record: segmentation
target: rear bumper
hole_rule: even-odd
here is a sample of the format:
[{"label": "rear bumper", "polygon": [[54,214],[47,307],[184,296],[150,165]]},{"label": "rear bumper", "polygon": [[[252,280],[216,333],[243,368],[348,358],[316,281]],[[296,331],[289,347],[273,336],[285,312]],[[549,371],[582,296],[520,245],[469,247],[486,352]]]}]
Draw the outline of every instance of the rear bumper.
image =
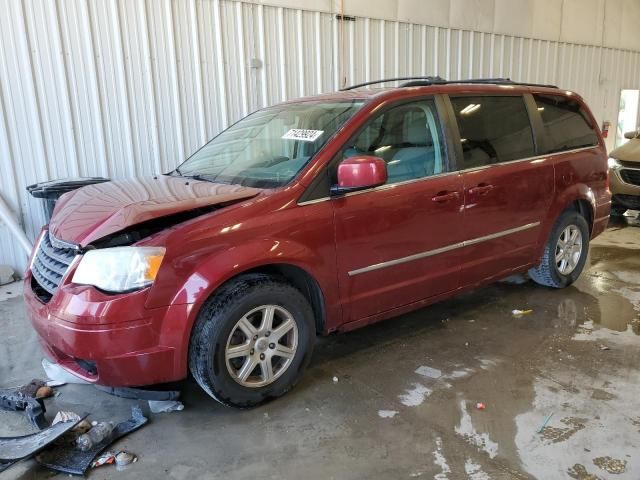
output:
[{"label": "rear bumper", "polygon": [[63,284],[49,303],[43,304],[31,290],[31,275],[27,274],[25,279],[24,296],[28,317],[39,336],[44,352],[67,370],[90,382],[110,386],[138,386],[175,381],[185,378],[187,374],[187,354],[192,308],[191,304],[175,305],[154,309],[145,309],[144,304],[148,291],[114,296],[107,296],[90,287]]}]

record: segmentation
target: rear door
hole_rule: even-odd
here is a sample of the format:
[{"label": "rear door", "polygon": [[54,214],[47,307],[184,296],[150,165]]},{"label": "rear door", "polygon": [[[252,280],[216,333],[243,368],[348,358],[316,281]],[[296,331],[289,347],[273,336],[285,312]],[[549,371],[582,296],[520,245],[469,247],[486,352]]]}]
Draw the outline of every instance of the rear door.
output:
[{"label": "rear door", "polygon": [[554,168],[549,158],[538,156],[531,121],[534,116],[527,103],[535,105],[529,96],[515,95],[493,96],[450,96],[451,106],[459,134],[459,168],[462,174],[464,194],[464,209],[465,247],[462,252],[463,258],[461,277],[463,285],[474,285],[496,277],[509,275],[510,271],[533,261],[542,223],[546,217],[554,192]]},{"label": "rear door", "polygon": [[450,171],[448,157],[435,100],[428,98],[390,107],[376,116],[345,146],[336,163],[351,156],[364,154],[378,156],[387,162],[388,178],[387,185],[334,198],[335,226],[338,278],[345,315],[348,321],[355,321],[436,295],[455,290],[459,283],[457,252],[451,248],[461,242],[463,234],[461,220],[463,199],[462,180],[458,173]]}]

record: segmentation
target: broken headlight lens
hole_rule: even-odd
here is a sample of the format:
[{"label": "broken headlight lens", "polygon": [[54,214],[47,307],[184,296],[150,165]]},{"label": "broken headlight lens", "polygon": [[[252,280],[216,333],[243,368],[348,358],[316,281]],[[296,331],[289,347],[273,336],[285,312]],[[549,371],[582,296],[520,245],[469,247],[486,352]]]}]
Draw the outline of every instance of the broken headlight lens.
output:
[{"label": "broken headlight lens", "polygon": [[165,249],[161,247],[115,247],[111,248],[92,250],[85,253],[73,277],[73,283],[87,285],[91,285],[108,292],[125,292],[139,289],[152,285],[157,275],[165,253]]}]

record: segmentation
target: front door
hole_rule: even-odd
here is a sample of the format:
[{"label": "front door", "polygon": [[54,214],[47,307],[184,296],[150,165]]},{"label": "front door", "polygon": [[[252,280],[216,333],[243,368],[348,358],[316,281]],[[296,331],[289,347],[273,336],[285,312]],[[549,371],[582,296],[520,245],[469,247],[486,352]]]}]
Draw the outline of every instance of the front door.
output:
[{"label": "front door", "polygon": [[433,100],[429,99],[398,105],[388,109],[372,120],[344,149],[340,159],[363,154],[381,157],[387,164],[388,180],[386,185],[346,195],[333,200],[335,216],[338,280],[347,321],[355,321],[430,297],[457,289],[459,282],[459,266],[455,246],[461,242],[463,233],[461,222],[463,199],[462,180],[459,174],[450,171],[437,109]]},{"label": "front door", "polygon": [[478,284],[501,275],[508,275],[512,270],[530,263],[534,257],[542,223],[546,217],[553,196],[554,180],[554,168],[549,158],[537,157],[529,115],[523,95],[509,96],[463,96],[451,98],[451,104],[459,130],[462,155],[460,168],[464,186],[464,205],[465,247],[462,252],[463,265],[461,275],[464,285]]}]

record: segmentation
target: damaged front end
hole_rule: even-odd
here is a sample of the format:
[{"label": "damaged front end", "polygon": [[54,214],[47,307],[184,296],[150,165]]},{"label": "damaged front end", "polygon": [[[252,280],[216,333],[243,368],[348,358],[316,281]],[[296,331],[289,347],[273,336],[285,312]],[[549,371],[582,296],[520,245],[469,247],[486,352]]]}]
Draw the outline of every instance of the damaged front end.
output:
[{"label": "damaged front end", "polygon": [[[39,337],[46,356],[74,375],[90,383],[118,387],[147,385],[184,379],[187,368],[183,355],[185,338],[182,332],[187,331],[192,320],[192,307],[182,298],[177,298],[184,281],[181,268],[211,245],[207,232],[212,231],[208,216],[216,217],[219,213],[232,211],[236,205],[258,195],[262,190],[236,185],[227,185],[167,176],[150,179],[106,183],[89,186],[61,197],[48,228],[44,230],[32,256],[31,267],[25,276],[25,302],[28,315]],[[185,246],[193,239],[201,243],[195,246]]]}]

